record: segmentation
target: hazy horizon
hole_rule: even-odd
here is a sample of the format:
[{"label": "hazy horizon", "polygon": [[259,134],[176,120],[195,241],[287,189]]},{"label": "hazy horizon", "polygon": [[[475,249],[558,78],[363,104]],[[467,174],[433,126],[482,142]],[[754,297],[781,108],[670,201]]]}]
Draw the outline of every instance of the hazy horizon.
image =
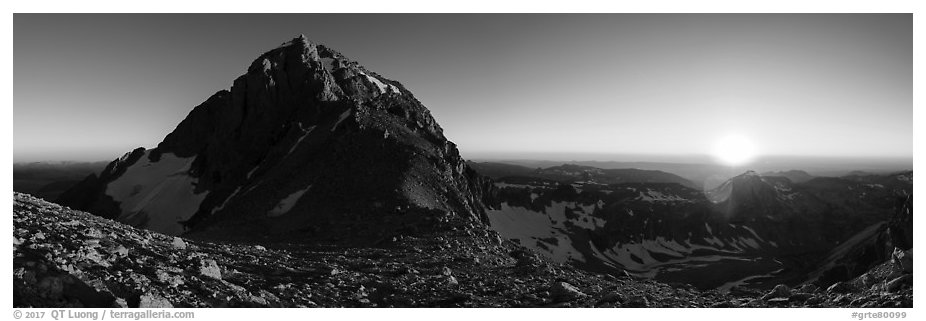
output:
[{"label": "hazy horizon", "polygon": [[638,155],[659,159],[713,159],[711,146],[730,134],[748,138],[757,160],[773,157],[910,160],[912,168],[912,14],[249,14],[133,14],[14,14],[14,162],[112,160],[137,147],[152,148],[195,107],[218,90],[227,89],[258,55],[303,32],[312,41],[328,45],[383,76],[403,83],[430,111],[466,159],[480,159],[487,155],[600,155]]},{"label": "hazy horizon", "polygon": [[[718,164],[711,155],[650,155],[561,153],[477,153],[470,155],[462,154],[465,160],[475,162],[492,162],[524,165],[529,164],[544,164],[544,167],[566,164],[580,164],[612,169],[614,164],[632,165],[622,167],[634,167],[633,165],[680,165],[709,166],[728,170],[732,173],[739,173],[749,170],[762,172],[775,171],[801,170],[825,176],[853,171],[864,171],[874,173],[884,173],[913,170],[913,159],[906,157],[842,157],[838,156],[828,157],[800,156],[762,156],[747,164],[732,166]],[[16,161],[14,165],[26,165],[38,163],[54,164],[110,162],[120,156],[109,159],[69,160],[50,160]],[[659,169],[667,172],[672,170]]]}]

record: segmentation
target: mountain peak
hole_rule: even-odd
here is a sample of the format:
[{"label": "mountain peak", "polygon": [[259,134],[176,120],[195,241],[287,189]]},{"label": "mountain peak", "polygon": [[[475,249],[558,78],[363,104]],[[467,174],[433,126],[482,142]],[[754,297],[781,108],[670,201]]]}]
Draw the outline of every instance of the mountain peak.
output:
[{"label": "mountain peak", "polygon": [[800,183],[807,182],[815,177],[805,171],[801,170],[793,170],[781,171],[769,171],[761,174],[764,178],[779,177],[787,178],[787,179],[794,183]]},{"label": "mountain peak", "polygon": [[759,175],[756,171],[752,170],[747,170],[747,171],[740,175],[738,176],[743,177],[759,177]]},{"label": "mountain peak", "polygon": [[292,39],[281,44],[277,49],[281,48],[290,47],[307,47],[314,46],[314,43],[309,40],[304,34],[300,34]]},{"label": "mountain peak", "polygon": [[751,193],[756,190],[765,189],[766,184],[758,173],[752,170],[747,170],[747,171],[739,175],[732,177],[717,187],[705,193],[715,203],[728,201],[734,194],[746,192]]},{"label": "mountain peak", "polygon": [[[189,229],[218,238],[236,235],[325,234],[337,237],[347,235],[380,238],[403,226],[390,226],[415,215],[391,218],[386,213],[399,207],[405,213],[449,213],[469,219],[485,220],[479,177],[466,166],[454,144],[448,141],[426,107],[399,83],[368,70],[334,50],[311,42],[302,35],[255,58],[245,74],[235,79],[231,89],[217,93],[198,106],[154,149],[132,152],[133,156],[114,161],[98,180],[81,185],[91,193],[72,193],[74,199],[61,202],[136,226],[171,234],[183,234]],[[344,214],[369,225],[351,225],[352,234],[338,228]]]}]

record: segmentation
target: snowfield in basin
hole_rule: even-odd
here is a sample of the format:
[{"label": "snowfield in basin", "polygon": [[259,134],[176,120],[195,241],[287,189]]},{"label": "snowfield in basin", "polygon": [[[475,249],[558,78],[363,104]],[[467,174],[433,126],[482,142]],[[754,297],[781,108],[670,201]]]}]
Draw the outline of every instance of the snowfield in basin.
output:
[{"label": "snowfield in basin", "polygon": [[537,250],[546,256],[558,262],[563,263],[574,261],[586,262],[584,255],[572,245],[572,241],[569,233],[564,224],[565,220],[564,210],[567,203],[556,203],[546,208],[546,212],[552,214],[539,213],[520,207],[511,207],[506,203],[502,203],[502,210],[489,210],[489,216],[491,227],[504,237],[510,239],[517,240],[526,247]]},{"label": "snowfield in basin", "polygon": [[[539,211],[502,202],[499,210],[490,210],[488,214],[491,227],[501,235],[554,260],[561,263],[587,263],[596,262],[643,277],[654,277],[662,271],[677,271],[687,266],[698,266],[733,260],[744,260],[743,255],[751,251],[761,249],[763,245],[776,246],[770,242],[766,242],[747,226],[735,224],[727,224],[725,232],[720,234],[706,222],[701,227],[697,237],[690,232],[685,239],[671,239],[663,236],[616,244],[612,247],[599,249],[586,236],[604,227],[606,223],[605,219],[593,215],[597,208],[603,208],[607,205],[600,200],[595,203],[585,204],[574,202],[551,202]],[[631,201],[639,204],[685,202],[689,200],[647,188]],[[501,183],[495,183],[498,188],[535,188],[538,186]],[[662,220],[643,218],[645,224],[660,224]],[[628,208],[626,217],[633,217],[639,214]],[[537,193],[531,190],[531,201],[538,199]]]}]

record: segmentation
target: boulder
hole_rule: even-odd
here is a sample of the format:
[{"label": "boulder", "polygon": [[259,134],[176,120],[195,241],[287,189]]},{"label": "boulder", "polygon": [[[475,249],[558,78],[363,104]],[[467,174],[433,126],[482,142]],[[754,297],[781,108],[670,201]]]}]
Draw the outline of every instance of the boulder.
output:
[{"label": "boulder", "polygon": [[786,285],[782,284],[778,284],[769,292],[762,297],[762,300],[769,300],[775,298],[788,298],[792,293],[791,288]]},{"label": "boulder", "polygon": [[825,300],[823,296],[812,296],[811,298],[807,299],[804,303],[809,306],[811,306],[816,305],[821,303]]},{"label": "boulder", "polygon": [[709,307],[714,308],[732,308],[733,306],[733,304],[728,301],[722,301],[713,304]]},{"label": "boulder", "polygon": [[796,292],[801,293],[815,293],[820,290],[818,289],[820,288],[815,285],[811,284],[805,284],[796,289]]},{"label": "boulder", "polygon": [[168,285],[170,287],[176,287],[185,283],[182,277],[175,275],[170,274],[167,270],[158,269],[155,273],[157,280]]},{"label": "boulder", "polygon": [[640,295],[635,295],[629,297],[626,302],[621,306],[631,308],[644,308],[649,307],[650,303],[648,299],[644,296]]},{"label": "boulder", "polygon": [[852,286],[848,283],[844,282],[838,282],[833,284],[827,288],[826,293],[831,294],[838,294],[851,292],[853,290]]},{"label": "boulder", "polygon": [[905,250],[895,247],[891,258],[892,264],[897,268],[907,273],[912,273],[913,269],[912,248]]},{"label": "boulder", "polygon": [[37,290],[38,295],[47,298],[56,298],[61,297],[62,293],[64,289],[64,284],[61,277],[57,276],[46,276],[39,281],[37,285]]},{"label": "boulder", "polygon": [[788,305],[790,301],[789,298],[783,297],[776,297],[767,300],[767,303],[772,306],[784,306]]},{"label": "boulder", "polygon": [[864,288],[869,288],[878,281],[875,279],[877,278],[873,277],[870,273],[866,273],[861,276],[858,279],[861,284]]},{"label": "boulder", "polygon": [[556,302],[564,302],[576,300],[582,298],[587,297],[587,295],[574,286],[566,282],[556,282],[550,287],[550,292],[552,299]]},{"label": "boulder", "polygon": [[538,266],[542,264],[542,260],[535,254],[531,252],[520,249],[518,250],[512,251],[509,255],[516,260],[516,267],[534,267]]},{"label": "boulder", "polygon": [[328,275],[333,276],[335,276],[343,272],[336,267],[330,266],[328,267],[327,267],[323,270],[326,270]]},{"label": "boulder", "polygon": [[913,282],[913,278],[912,274],[904,274],[888,282],[885,289],[889,292],[896,292],[902,289],[904,285],[908,285],[912,286]]},{"label": "boulder", "polygon": [[129,250],[125,247],[122,245],[120,245],[114,249],[114,254],[119,257],[124,257],[128,256]]},{"label": "boulder", "polygon": [[794,293],[787,298],[791,302],[804,302],[810,299],[814,296],[812,293]]},{"label": "boulder", "polygon": [[187,248],[187,244],[186,243],[183,239],[178,237],[174,237],[172,241],[171,245],[174,249],[183,250]]},{"label": "boulder", "polygon": [[222,279],[221,270],[218,265],[214,260],[208,259],[200,260],[199,273],[202,276],[220,280]]},{"label": "boulder", "polygon": [[156,294],[148,293],[140,296],[139,304],[138,308],[173,308],[173,305],[165,298]]},{"label": "boulder", "polygon": [[602,296],[599,302],[617,302],[621,303],[625,301],[624,297],[621,293],[616,291],[612,291]]}]

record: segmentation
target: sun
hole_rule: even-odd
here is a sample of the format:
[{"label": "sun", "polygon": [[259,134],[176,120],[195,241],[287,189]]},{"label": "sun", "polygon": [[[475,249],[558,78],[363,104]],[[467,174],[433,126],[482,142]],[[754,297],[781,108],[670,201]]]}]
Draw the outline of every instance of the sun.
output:
[{"label": "sun", "polygon": [[753,160],[756,155],[756,150],[755,146],[750,139],[742,135],[736,134],[731,134],[721,138],[714,143],[713,155],[721,162],[730,166],[736,166],[746,164]]}]

